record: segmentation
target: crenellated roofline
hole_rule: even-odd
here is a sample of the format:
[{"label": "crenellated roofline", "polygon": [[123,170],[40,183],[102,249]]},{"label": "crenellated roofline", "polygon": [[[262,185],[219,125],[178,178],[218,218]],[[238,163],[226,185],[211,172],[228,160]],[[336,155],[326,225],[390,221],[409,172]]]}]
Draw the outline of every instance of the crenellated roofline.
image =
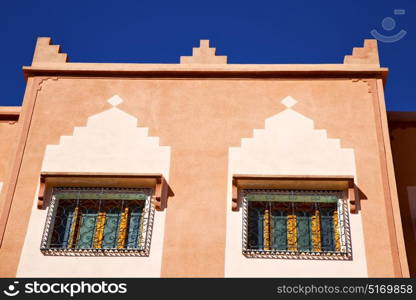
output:
[{"label": "crenellated roofline", "polygon": [[75,63],[67,62],[67,54],[59,52],[60,46],[51,44],[51,38],[38,38],[32,65],[23,67],[24,75],[26,79],[31,76],[86,76],[123,77],[127,76],[140,77],[180,77],[187,78],[191,77],[204,78],[333,78],[377,78],[387,80],[388,68],[380,67],[378,57],[377,42],[373,40],[365,40],[363,48],[354,48],[352,55],[345,56],[344,63],[340,64],[227,64],[227,56],[217,56],[214,48],[210,48],[208,40],[200,40],[200,47],[193,48],[193,56],[181,56],[179,64],[131,63]]}]

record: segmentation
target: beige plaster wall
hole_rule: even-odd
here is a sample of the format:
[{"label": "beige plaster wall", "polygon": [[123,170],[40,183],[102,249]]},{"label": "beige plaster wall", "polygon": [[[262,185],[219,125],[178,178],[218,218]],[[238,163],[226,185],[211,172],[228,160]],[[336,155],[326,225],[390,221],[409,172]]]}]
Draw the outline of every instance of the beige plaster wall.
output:
[{"label": "beige plaster wall", "polygon": [[[298,101],[289,96],[281,101],[286,106],[284,110],[265,120],[265,129],[254,129],[252,138],[242,138],[241,147],[231,147],[229,151],[228,174],[228,199],[231,199],[232,187],[232,176],[239,174],[266,175],[351,175],[356,177],[354,149],[341,148],[339,139],[328,138],[326,130],[320,129],[315,129],[313,120],[299,113],[293,107]],[[231,201],[227,202],[227,222],[226,245],[225,276],[230,277],[364,277],[368,276],[362,223],[360,214],[350,214],[350,220],[353,256],[353,261],[294,260],[247,258],[242,254],[242,207],[236,212],[231,210]]]},{"label": "beige plaster wall", "polygon": [[18,123],[14,121],[0,121],[0,180],[4,182],[6,181],[9,169],[13,160],[14,160],[15,150],[18,140],[18,129],[19,131]]},{"label": "beige plaster wall", "polygon": [[[62,136],[58,145],[47,145],[41,171],[58,172],[104,172],[127,173],[162,173],[165,178],[169,179],[170,157],[170,146],[159,146],[159,137],[149,137],[147,128],[137,127],[138,119],[115,107],[123,101],[120,97],[114,96],[108,101],[114,106],[105,111],[89,117],[85,127],[75,127],[72,136]],[[156,277],[160,276],[165,220],[165,211],[156,211],[154,220],[153,233],[149,257],[72,257],[44,256],[39,249],[43,230],[46,218],[47,210],[41,210],[37,208],[37,197],[34,196],[29,224],[16,276],[23,277]]]},{"label": "beige plaster wall", "polygon": [[[139,77],[140,75],[129,77],[114,76],[99,74],[51,77],[47,78],[30,77],[28,83],[31,92],[26,92],[27,105],[32,104],[34,108],[15,191],[2,246],[0,250],[0,276],[15,277],[25,238],[34,225],[29,225],[40,174],[42,170],[46,146],[58,144],[61,136],[70,136],[74,134],[74,127],[84,127],[89,117],[112,107],[105,100],[117,93],[125,101],[117,107],[137,118],[140,126],[148,128],[150,136],[160,136],[160,143],[171,147],[171,162],[169,170],[169,184],[175,195],[169,199],[167,204],[161,275],[167,277],[190,276],[223,277],[225,268],[226,221],[230,199],[228,192],[230,186],[228,164],[230,147],[240,147],[241,139],[252,136],[254,128],[263,128],[265,120],[285,108],[279,101],[290,94],[300,102],[292,109],[313,120],[317,129],[326,129],[329,137],[340,138],[342,148],[354,149],[357,183],[366,200],[361,202],[361,214],[364,231],[366,256],[369,276],[401,276],[393,222],[389,205],[390,195],[384,187],[387,176],[383,168],[383,145],[380,135],[378,96],[374,79],[361,80],[350,78],[206,78],[199,77],[180,78],[171,73],[172,78]],[[39,250],[41,234],[30,231],[37,243],[31,251]],[[106,162],[103,166],[110,170],[110,163]],[[163,64],[157,68],[169,68]],[[29,258],[27,252],[21,258]],[[260,72],[264,67],[257,66]]]}]

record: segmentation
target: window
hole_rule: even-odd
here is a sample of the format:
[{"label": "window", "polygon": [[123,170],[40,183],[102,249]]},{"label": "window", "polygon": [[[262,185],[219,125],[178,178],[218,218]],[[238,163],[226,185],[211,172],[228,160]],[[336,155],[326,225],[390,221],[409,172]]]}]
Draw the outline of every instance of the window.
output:
[{"label": "window", "polygon": [[288,190],[264,190],[242,189],[243,213],[243,254],[249,257],[298,258],[351,259],[351,251],[348,224],[348,212],[346,202],[342,198],[342,191],[310,191]]},{"label": "window", "polygon": [[54,255],[140,255],[147,256],[149,252],[154,209],[151,201],[152,189],[85,188],[63,187],[55,187],[52,191],[52,197],[47,218],[41,247],[41,251],[45,254]]}]

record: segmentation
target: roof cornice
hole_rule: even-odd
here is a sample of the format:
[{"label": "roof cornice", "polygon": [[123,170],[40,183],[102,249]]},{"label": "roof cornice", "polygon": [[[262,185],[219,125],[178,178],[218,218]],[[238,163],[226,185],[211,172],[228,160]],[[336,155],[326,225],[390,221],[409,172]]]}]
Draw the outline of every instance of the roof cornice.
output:
[{"label": "roof cornice", "polygon": [[115,63],[47,63],[34,66],[27,66],[22,68],[26,79],[31,76],[72,76],[111,77],[174,77],[223,78],[380,78],[385,82],[387,78],[388,68],[369,65],[325,64],[226,64],[217,65],[213,64],[208,65],[204,64],[197,65],[173,64],[137,64]]}]

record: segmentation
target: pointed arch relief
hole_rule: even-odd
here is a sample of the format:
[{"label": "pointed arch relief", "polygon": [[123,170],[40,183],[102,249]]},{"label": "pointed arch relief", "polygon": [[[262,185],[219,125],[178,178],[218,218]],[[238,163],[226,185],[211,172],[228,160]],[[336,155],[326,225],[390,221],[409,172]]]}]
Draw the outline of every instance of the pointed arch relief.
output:
[{"label": "pointed arch relief", "polygon": [[346,175],[355,176],[355,163],[354,150],[349,148],[342,148],[339,139],[328,138],[326,129],[315,129],[313,120],[299,113],[292,108],[299,102],[289,95],[280,102],[287,108],[266,120],[264,129],[253,129],[253,138],[242,138],[240,147],[229,147],[229,174],[292,175]]},{"label": "pointed arch relief", "polygon": [[85,127],[75,127],[72,136],[61,136],[59,145],[47,145],[42,166],[42,172],[105,172],[128,173],[159,173],[168,179],[169,173],[171,150],[169,146],[160,146],[158,137],[151,137],[148,133],[148,128],[138,126],[139,120],[133,116],[118,108],[123,101],[117,94],[106,101],[113,107],[107,110],[89,117]]}]

